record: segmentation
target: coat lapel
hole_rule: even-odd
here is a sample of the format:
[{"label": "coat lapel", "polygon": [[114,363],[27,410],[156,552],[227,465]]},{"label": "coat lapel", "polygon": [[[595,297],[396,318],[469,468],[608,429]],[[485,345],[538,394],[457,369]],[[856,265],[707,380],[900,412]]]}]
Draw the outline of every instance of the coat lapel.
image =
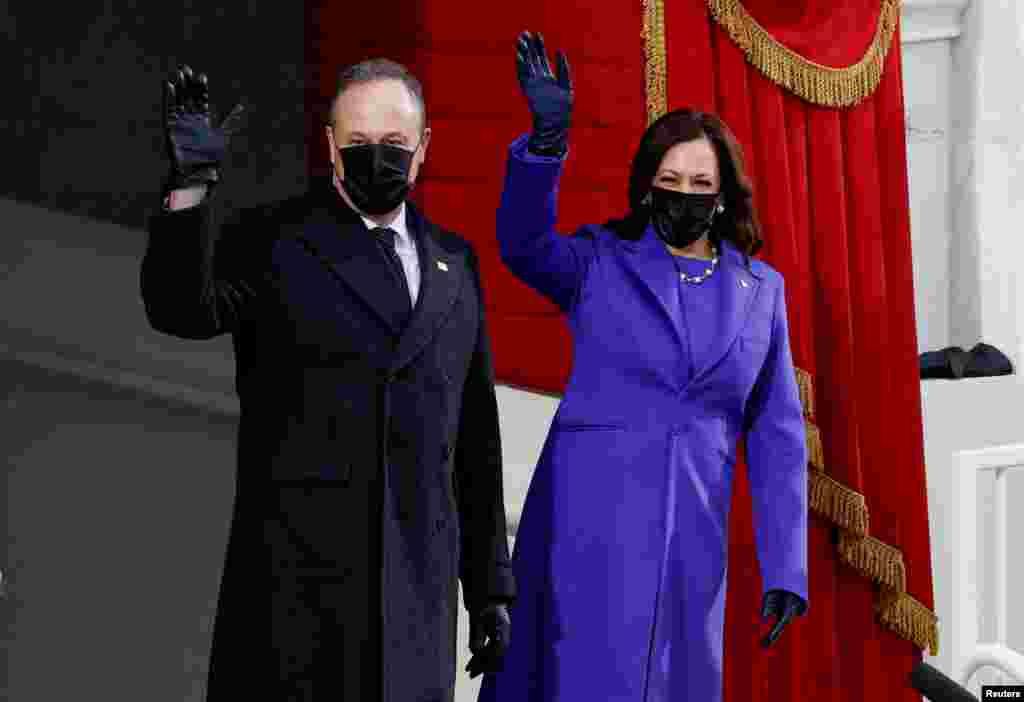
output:
[{"label": "coat lapel", "polygon": [[654,301],[681,353],[683,345],[678,326],[680,318],[678,296],[677,292],[678,276],[677,270],[669,252],[649,225],[641,239],[634,241],[623,241],[621,249],[624,266],[632,275],[634,282],[648,298]]},{"label": "coat lapel", "polygon": [[[725,278],[721,287],[720,323],[715,330],[706,330],[714,336],[704,364],[696,370],[691,382],[699,380],[719,363],[729,351],[746,322],[753,302],[760,288],[760,277],[745,264],[744,256],[728,242],[723,242],[718,274]],[[679,325],[681,318],[677,293],[678,273],[671,254],[649,225],[641,238],[635,241],[624,241],[622,246],[625,268],[631,272],[637,284],[655,302],[678,345],[681,354],[683,346]]]},{"label": "coat lapel", "polygon": [[434,236],[434,228],[411,203],[407,203],[406,210],[408,228],[416,242],[419,257],[420,287],[418,298],[409,323],[401,335],[391,370],[396,370],[406,365],[430,342],[451,309],[460,292],[466,277],[464,266],[447,255]]},{"label": "coat lapel", "polygon": [[382,257],[376,242],[359,215],[349,207],[334,190],[329,180],[322,188],[331,188],[331,192],[315,192],[314,203],[311,214],[295,238],[330,271],[351,289],[396,335],[402,332],[401,320],[404,314],[401,305],[406,302],[396,293],[394,280],[386,262]]},{"label": "coat lapel", "polygon": [[714,335],[703,365],[695,371],[691,382],[698,381],[715,367],[728,353],[747,321],[754,300],[759,292],[761,283],[759,276],[746,265],[743,255],[727,241],[722,243],[722,252],[717,273],[723,276],[720,289],[721,297],[719,333]]}]

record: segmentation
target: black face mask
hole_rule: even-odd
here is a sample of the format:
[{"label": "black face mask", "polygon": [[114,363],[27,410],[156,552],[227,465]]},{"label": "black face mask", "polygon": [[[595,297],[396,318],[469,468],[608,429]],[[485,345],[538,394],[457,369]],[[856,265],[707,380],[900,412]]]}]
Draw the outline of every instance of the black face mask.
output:
[{"label": "black face mask", "polygon": [[686,247],[710,232],[712,224],[720,202],[720,193],[685,193],[652,186],[650,193],[650,203],[651,221],[658,236],[670,246],[678,248]]},{"label": "black face mask", "polygon": [[405,200],[411,188],[409,173],[415,151],[389,144],[361,144],[338,149],[345,174],[342,185],[356,207],[366,214],[379,215],[391,212]]}]

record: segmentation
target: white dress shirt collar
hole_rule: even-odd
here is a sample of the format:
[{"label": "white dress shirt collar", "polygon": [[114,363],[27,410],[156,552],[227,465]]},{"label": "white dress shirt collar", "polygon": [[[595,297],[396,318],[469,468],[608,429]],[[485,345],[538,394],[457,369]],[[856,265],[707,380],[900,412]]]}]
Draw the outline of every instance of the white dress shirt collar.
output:
[{"label": "white dress shirt collar", "polygon": [[[408,230],[406,204],[404,200],[400,205],[396,217],[387,227],[396,233],[396,250],[415,251],[415,247]],[[353,206],[369,230],[382,226],[365,215]],[[333,182],[340,195],[344,198],[342,185],[338,177],[337,172],[333,172]]]},{"label": "white dress shirt collar", "polygon": [[[403,201],[398,209],[397,216],[387,227],[396,233],[395,242],[395,249],[405,273],[413,305],[415,305],[418,298],[421,280],[419,256],[417,248],[408,228],[406,203]],[[351,205],[338,177],[336,172],[333,172],[333,181],[339,196]],[[380,225],[356,210],[370,231],[382,225]]]}]

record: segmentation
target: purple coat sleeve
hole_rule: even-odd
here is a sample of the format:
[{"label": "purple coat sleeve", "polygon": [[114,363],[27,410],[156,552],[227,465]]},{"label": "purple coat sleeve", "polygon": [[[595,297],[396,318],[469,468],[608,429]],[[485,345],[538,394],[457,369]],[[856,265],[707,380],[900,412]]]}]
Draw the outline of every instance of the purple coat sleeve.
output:
[{"label": "purple coat sleeve", "polygon": [[808,506],[807,495],[807,463],[806,430],[789,340],[784,283],[780,274],[773,273],[777,279],[770,345],[765,363],[756,381],[747,405],[745,421],[747,465],[751,492],[758,558],[761,568],[764,592],[773,589],[787,589],[808,601],[807,537]]},{"label": "purple coat sleeve", "polygon": [[567,313],[571,308],[594,252],[592,240],[584,236],[565,237],[556,232],[558,185],[565,157],[548,157],[531,154],[527,149],[528,135],[522,135],[510,144],[503,192],[497,214],[496,228],[502,261],[519,279],[550,299]]}]

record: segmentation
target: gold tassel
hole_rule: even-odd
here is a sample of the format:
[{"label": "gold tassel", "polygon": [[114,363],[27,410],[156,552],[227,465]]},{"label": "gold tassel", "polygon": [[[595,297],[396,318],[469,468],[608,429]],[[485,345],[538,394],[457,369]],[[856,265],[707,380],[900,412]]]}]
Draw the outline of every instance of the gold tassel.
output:
[{"label": "gold tassel", "polygon": [[739,0],[707,0],[708,7],[714,18],[745,53],[748,61],[771,80],[812,103],[830,107],[845,107],[857,104],[872,94],[881,81],[886,57],[899,19],[901,0],[882,0],[875,36],[864,55],[857,63],[841,68],[827,66],[805,59],[776,40],[745,10]]},{"label": "gold tassel", "polygon": [[938,655],[939,649],[937,617],[930,609],[904,591],[898,591],[882,586],[880,596],[876,610],[880,623],[904,638],[911,641],[921,649],[928,649],[932,656]]},{"label": "gold tassel", "polygon": [[796,368],[797,381],[801,403],[805,416],[809,418],[814,416],[814,409],[812,383],[810,374],[806,371],[800,368]]},{"label": "gold tassel", "polygon": [[819,470],[812,468],[808,471],[809,477],[808,501],[810,508],[844,529],[858,536],[867,534],[869,521],[868,510],[863,495],[839,483]]},{"label": "gold tassel", "polygon": [[857,536],[849,533],[844,530],[840,530],[838,547],[841,560],[875,582],[902,592],[906,590],[906,574],[902,551],[871,536]]},{"label": "gold tassel", "polygon": [[645,52],[645,79],[647,104],[648,126],[667,112],[667,70],[664,25],[663,0],[643,0],[643,21],[642,36]]},{"label": "gold tassel", "polygon": [[807,447],[808,453],[808,462],[816,469],[820,471],[824,471],[824,452],[819,430],[815,424],[808,420],[805,422]]}]

